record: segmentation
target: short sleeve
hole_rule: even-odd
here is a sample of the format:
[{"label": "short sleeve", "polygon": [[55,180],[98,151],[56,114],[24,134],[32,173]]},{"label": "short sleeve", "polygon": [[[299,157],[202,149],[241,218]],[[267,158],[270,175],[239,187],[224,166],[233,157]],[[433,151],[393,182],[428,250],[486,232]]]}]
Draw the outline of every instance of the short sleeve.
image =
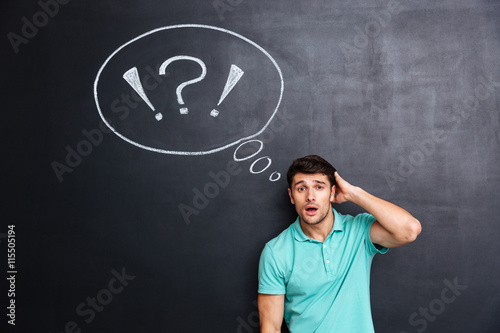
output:
[{"label": "short sleeve", "polygon": [[370,235],[370,231],[371,227],[376,220],[374,216],[368,213],[364,213],[357,216],[361,219],[361,221],[357,221],[366,225],[364,233],[365,233],[365,243],[370,254],[374,255],[378,253],[383,254],[385,254],[388,250],[388,248],[382,246],[377,244],[374,244],[371,240]]},{"label": "short sleeve", "polygon": [[275,259],[273,250],[267,243],[260,257],[259,265],[259,269],[258,273],[259,283],[258,292],[262,294],[271,294],[276,295],[285,294],[286,292],[284,277],[279,268]]}]

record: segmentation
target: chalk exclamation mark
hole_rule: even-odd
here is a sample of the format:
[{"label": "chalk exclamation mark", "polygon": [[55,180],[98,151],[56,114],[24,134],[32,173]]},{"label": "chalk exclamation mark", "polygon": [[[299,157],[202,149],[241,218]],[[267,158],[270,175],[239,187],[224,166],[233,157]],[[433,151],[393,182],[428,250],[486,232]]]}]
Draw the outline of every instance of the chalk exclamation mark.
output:
[{"label": "chalk exclamation mark", "polygon": [[[227,81],[222,94],[217,105],[218,106],[219,106],[229,93],[239,81],[245,72],[242,70],[237,66],[233,64],[232,63],[230,70]],[[217,117],[219,113],[219,111],[215,109],[214,109],[210,112],[210,116]]]},{"label": "chalk exclamation mark", "polygon": [[[156,110],[146,95],[139,77],[138,71],[136,67],[134,67],[126,71],[123,75],[123,77],[136,92],[145,102],[154,112]],[[155,117],[159,122],[162,118],[162,114],[160,113],[156,113]]]}]

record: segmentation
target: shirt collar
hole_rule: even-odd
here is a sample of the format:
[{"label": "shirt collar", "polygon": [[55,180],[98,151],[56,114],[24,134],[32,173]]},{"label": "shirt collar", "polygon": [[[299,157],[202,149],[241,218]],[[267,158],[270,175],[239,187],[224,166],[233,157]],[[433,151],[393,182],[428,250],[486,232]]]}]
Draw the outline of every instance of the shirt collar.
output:
[{"label": "shirt collar", "polygon": [[[343,225],[344,223],[342,215],[338,213],[335,209],[331,208],[334,214],[334,224],[332,229],[327,237],[327,238],[331,236],[335,231],[343,231]],[[301,228],[300,223],[300,217],[297,217],[296,221],[293,224],[294,231],[294,236],[297,241],[310,241],[311,239],[305,235]]]}]

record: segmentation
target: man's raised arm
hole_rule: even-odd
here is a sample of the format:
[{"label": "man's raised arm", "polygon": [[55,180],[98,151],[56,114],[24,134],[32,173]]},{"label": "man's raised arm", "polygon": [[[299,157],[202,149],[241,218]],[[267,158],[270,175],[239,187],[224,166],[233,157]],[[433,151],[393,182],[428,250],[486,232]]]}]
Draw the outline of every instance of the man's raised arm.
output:
[{"label": "man's raised arm", "polygon": [[358,205],[373,215],[376,219],[370,230],[370,238],[373,243],[389,248],[401,246],[414,241],[421,231],[421,226],[420,222],[404,209],[396,205],[372,195],[365,191],[359,187],[353,186],[339,176],[338,173],[335,173],[336,183],[337,181],[335,203],[341,203],[346,201],[350,201]]}]

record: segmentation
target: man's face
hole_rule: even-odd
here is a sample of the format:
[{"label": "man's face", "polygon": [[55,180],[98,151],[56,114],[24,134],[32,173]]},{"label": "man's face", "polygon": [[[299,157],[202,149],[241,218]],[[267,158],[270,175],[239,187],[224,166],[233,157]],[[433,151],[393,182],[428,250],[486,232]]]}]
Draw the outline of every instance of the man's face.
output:
[{"label": "man's face", "polygon": [[288,190],[290,198],[292,204],[294,204],[297,212],[302,222],[312,226],[320,223],[331,213],[332,215],[331,204],[334,200],[335,186],[330,187],[330,184],[327,176],[321,173],[311,174],[297,173],[293,178],[291,186]]}]

